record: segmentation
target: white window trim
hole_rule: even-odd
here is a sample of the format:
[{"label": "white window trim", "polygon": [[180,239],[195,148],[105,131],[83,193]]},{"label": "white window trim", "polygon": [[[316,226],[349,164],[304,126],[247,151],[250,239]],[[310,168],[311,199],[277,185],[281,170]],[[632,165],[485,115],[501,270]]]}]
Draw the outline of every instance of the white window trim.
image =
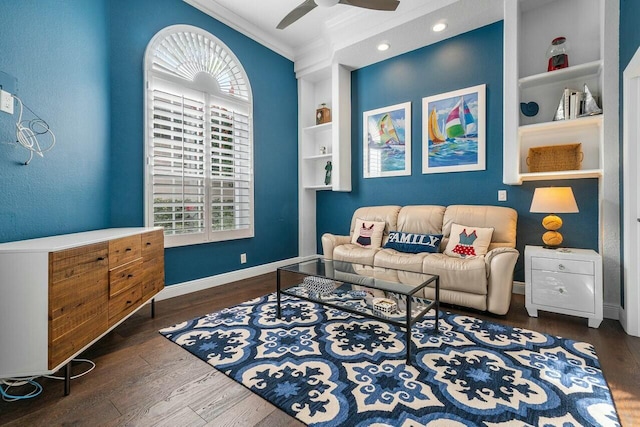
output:
[{"label": "white window trim", "polygon": [[[204,232],[198,233],[171,235],[165,235],[165,247],[173,247],[248,238],[254,237],[254,160],[253,99],[249,80],[240,62],[230,49],[216,37],[199,28],[187,25],[173,25],[165,28],[156,34],[149,43],[145,52],[144,83],[144,154],[145,164],[144,185],[145,225],[152,226],[154,222],[153,201],[153,157],[151,151],[153,135],[153,107],[151,102],[153,89],[161,80],[170,85],[177,85],[188,91],[195,91],[208,94],[205,100],[205,134],[210,134],[209,111],[211,104],[208,100],[209,96],[215,96],[216,103],[246,111],[249,121],[249,129],[250,179],[248,183],[249,187],[249,227],[237,230],[211,231],[211,195],[210,156],[205,153],[205,208],[204,212],[205,222]],[[246,86],[248,97],[247,101],[220,91],[216,84],[212,85],[209,79],[200,79],[197,74],[191,81],[153,69],[154,52],[159,45],[167,36],[179,32],[187,32],[197,34],[214,42],[237,66]]]}]

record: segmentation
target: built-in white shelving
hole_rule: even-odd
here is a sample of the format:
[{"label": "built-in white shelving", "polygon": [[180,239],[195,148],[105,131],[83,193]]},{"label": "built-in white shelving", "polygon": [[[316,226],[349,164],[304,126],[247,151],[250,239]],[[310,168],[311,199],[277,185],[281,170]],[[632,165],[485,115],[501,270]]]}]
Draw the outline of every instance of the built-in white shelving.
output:
[{"label": "built-in white shelving", "polygon": [[[597,230],[600,250],[604,264],[605,301],[619,303],[620,276],[619,129],[619,0],[504,0],[503,169],[503,180],[505,184],[519,185],[526,181],[537,181],[585,178],[598,178],[599,225]],[[530,147],[580,142],[584,156],[580,170],[536,173],[529,172],[526,159]],[[553,122],[554,114],[560,102],[564,88],[582,90],[585,83],[596,98],[599,106],[603,111],[603,115]],[[546,52],[552,40],[563,35],[569,44],[567,68],[548,72]],[[529,118],[520,112],[520,103],[536,102],[539,106],[539,113]]]},{"label": "built-in white shelving", "polygon": [[546,72],[524,77],[519,79],[519,83],[520,89],[525,89],[529,87],[534,87],[547,84],[561,83],[579,78],[583,78],[584,76],[599,75],[602,67],[602,61],[590,61],[589,63],[577,65],[551,72]]},{"label": "built-in white shelving", "polygon": [[301,157],[303,161],[301,165],[301,174],[304,188],[310,190],[331,190],[333,186],[324,183],[326,172],[327,162],[331,162],[333,169],[332,123],[327,123],[323,124],[309,126],[302,129],[302,136]]},{"label": "built-in white shelving", "polygon": [[[535,4],[530,2],[505,0],[505,24],[504,125],[504,158],[503,181],[508,184],[520,184],[524,181],[601,177],[604,170],[605,129],[605,115],[600,115],[567,120],[553,120],[565,88],[583,90],[585,84],[601,106],[605,95],[603,50],[605,34],[605,21],[602,15],[604,0],[556,0]],[[551,172],[530,172],[527,163],[529,148],[540,146],[559,145],[580,143],[584,157],[579,170]],[[546,71],[547,60],[546,51],[552,39],[559,36],[565,36],[569,44],[569,67],[560,70]],[[537,103],[540,111],[532,117],[525,116],[520,109],[520,103]]]},{"label": "built-in white shelving", "polygon": [[[317,254],[316,219],[316,195],[318,191],[351,191],[351,70],[339,64],[333,64],[329,69],[323,70],[298,78],[299,98],[299,210],[300,226],[299,251],[301,256]],[[332,121],[328,123],[316,124],[316,109],[323,103],[331,110]],[[329,184],[325,184],[328,162],[331,162],[331,178]]]}]

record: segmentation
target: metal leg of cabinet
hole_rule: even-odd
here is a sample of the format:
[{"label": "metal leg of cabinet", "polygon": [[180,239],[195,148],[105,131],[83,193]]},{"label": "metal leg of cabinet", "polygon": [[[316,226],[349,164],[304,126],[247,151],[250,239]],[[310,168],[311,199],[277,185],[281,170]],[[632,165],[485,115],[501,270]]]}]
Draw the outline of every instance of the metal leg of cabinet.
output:
[{"label": "metal leg of cabinet", "polygon": [[65,366],[64,387],[64,395],[67,396],[70,394],[71,378],[71,371],[72,361],[69,361]]}]

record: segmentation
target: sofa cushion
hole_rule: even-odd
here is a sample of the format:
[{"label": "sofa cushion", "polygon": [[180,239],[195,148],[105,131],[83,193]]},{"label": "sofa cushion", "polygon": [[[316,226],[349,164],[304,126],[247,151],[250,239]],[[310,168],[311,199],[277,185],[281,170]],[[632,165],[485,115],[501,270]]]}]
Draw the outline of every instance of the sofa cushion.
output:
[{"label": "sofa cushion", "polygon": [[381,249],[374,249],[364,248],[355,244],[350,243],[337,246],[334,250],[333,259],[339,261],[344,261],[352,263],[361,264],[372,266],[374,265],[374,255]]},{"label": "sofa cushion", "polygon": [[516,248],[517,211],[511,208],[498,206],[456,205],[451,205],[446,208],[443,220],[442,232],[443,236],[443,247],[447,245],[453,223],[462,224],[480,227],[493,228],[492,241],[488,249],[489,251],[498,247],[503,247]]},{"label": "sofa cushion", "polygon": [[385,222],[370,221],[357,218],[355,224],[355,226],[351,241],[352,244],[355,244],[365,248],[372,248],[370,249],[380,248],[382,242],[383,234],[386,224]]},{"label": "sofa cushion", "polygon": [[446,255],[464,258],[485,255],[491,242],[493,232],[493,228],[487,228],[457,224],[452,224],[450,238],[444,252]]},{"label": "sofa cushion", "polygon": [[400,252],[411,253],[416,253],[427,252],[434,253],[439,252],[440,243],[442,239],[442,234],[429,234],[407,233],[396,231],[390,231],[387,242],[384,246],[384,248],[394,249]]},{"label": "sofa cushion", "polygon": [[376,253],[374,260],[375,266],[378,267],[417,272],[422,272],[424,258],[430,254],[426,253],[406,253],[391,249],[382,249]]},{"label": "sofa cushion", "polygon": [[484,256],[480,256],[469,258],[462,258],[452,257],[439,253],[426,255],[423,260],[423,272],[429,274],[438,274],[440,277],[440,283],[441,289],[445,289],[466,292],[483,295],[487,295],[487,273]]},{"label": "sofa cushion", "polygon": [[445,212],[445,207],[436,205],[412,205],[402,207],[399,212],[397,222],[397,228],[390,228],[390,230],[396,230],[409,233],[432,234],[442,234],[443,219]]}]

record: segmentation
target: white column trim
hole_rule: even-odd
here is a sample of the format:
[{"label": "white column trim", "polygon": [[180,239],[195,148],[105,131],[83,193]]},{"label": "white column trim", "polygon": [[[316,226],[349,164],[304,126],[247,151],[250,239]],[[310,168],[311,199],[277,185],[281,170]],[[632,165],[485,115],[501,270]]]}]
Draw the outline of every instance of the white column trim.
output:
[{"label": "white column trim", "polygon": [[637,220],[640,216],[640,210],[638,204],[638,185],[639,179],[637,163],[640,158],[637,145],[640,141],[640,125],[636,119],[640,113],[640,49],[638,49],[623,73],[623,152],[624,190],[623,194],[624,200],[623,221],[625,233],[624,244],[624,308],[620,308],[620,317],[622,326],[629,335],[640,336],[640,270],[638,265],[640,257],[639,249],[640,225]]}]

